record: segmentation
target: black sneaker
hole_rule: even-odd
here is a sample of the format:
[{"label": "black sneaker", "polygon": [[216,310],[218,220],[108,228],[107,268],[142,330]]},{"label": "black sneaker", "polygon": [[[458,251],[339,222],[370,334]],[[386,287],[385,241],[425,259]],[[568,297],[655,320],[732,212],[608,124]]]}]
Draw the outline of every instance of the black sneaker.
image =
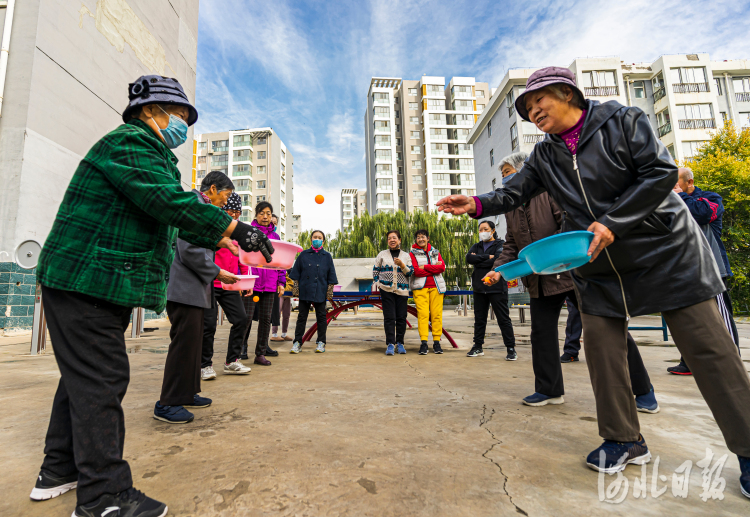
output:
[{"label": "black sneaker", "polygon": [[481,347],[473,347],[467,355],[467,357],[475,357],[482,356],[484,355],[483,350]]},{"label": "black sneaker", "polygon": [[738,456],[741,472],[740,485],[742,494],[750,499],[750,458]]},{"label": "black sneaker", "polygon": [[76,489],[78,480],[78,473],[63,477],[58,477],[41,470],[38,476],[35,486],[32,490],[30,497],[32,500],[39,501],[46,500],[57,497],[71,490]]},{"label": "black sneaker", "polygon": [[517,359],[517,354],[514,347],[511,347],[507,349],[506,361],[516,361]]},{"label": "black sneaker", "polygon": [[667,371],[672,374],[679,375],[692,375],[692,372],[684,362],[685,361],[681,361],[677,366],[667,368]]},{"label": "black sneaker", "polygon": [[622,471],[629,464],[642,465],[650,461],[651,456],[642,434],[636,442],[618,442],[610,440],[604,440],[603,444],[589,454],[586,461],[588,466],[594,470],[610,474],[616,473]]},{"label": "black sneaker", "polygon": [[269,347],[268,346],[265,355],[268,356],[272,357],[276,357],[279,355],[278,351],[274,350],[273,350]]},{"label": "black sneaker", "polygon": [[434,341],[433,346],[433,350],[435,354],[443,354],[443,351],[439,342],[440,341]]},{"label": "black sneaker", "polygon": [[574,355],[567,353],[569,352],[565,352],[561,355],[560,359],[561,363],[579,362],[579,358],[578,355]]},{"label": "black sneaker", "polygon": [[428,354],[429,350],[428,346],[426,341],[422,341],[420,346],[419,355],[424,355]]},{"label": "black sneaker", "polygon": [[247,354],[247,345],[243,345],[241,350],[240,359],[243,360],[248,360],[249,358]]},{"label": "black sneaker", "polygon": [[133,488],[131,488],[116,495],[108,494],[103,495],[93,502],[87,505],[80,505],[76,507],[72,517],[162,517],[166,516],[168,512],[168,508],[165,504],[150,498],[141,492]]}]

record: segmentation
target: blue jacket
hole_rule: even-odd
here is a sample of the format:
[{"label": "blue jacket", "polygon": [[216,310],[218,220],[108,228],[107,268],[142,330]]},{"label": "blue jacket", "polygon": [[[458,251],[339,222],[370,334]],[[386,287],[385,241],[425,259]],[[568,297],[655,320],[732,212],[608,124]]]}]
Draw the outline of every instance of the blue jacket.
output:
[{"label": "blue jacket", "polygon": [[723,224],[722,220],[724,211],[723,200],[719,194],[695,187],[694,191],[690,194],[683,192],[678,194],[686,204],[691,214],[700,226],[709,224],[720,250],[724,266],[729,276],[733,276],[729,263],[725,248],[721,238]]},{"label": "blue jacket", "polygon": [[332,257],[327,251],[323,250],[316,252],[311,249],[308,249],[301,252],[297,258],[291,270],[290,278],[299,282],[299,300],[317,303],[325,302],[328,285],[336,285],[338,282]]}]

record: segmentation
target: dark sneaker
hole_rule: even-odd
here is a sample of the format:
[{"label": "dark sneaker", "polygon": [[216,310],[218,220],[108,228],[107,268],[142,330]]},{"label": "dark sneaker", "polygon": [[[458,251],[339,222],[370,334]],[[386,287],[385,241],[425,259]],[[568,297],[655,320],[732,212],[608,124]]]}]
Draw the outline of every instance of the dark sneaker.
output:
[{"label": "dark sneaker", "polygon": [[507,353],[506,358],[507,361],[516,361],[517,359],[517,354],[515,350],[516,349],[512,347],[507,349]]},{"label": "dark sneaker", "polygon": [[569,352],[565,352],[561,355],[560,359],[561,363],[564,363],[579,362],[579,358],[578,355],[574,355],[567,353]]},{"label": "dark sneaker", "polygon": [[71,490],[76,489],[78,480],[78,472],[69,476],[59,477],[53,475],[42,470],[39,474],[34,488],[32,490],[30,497],[32,500],[39,501],[46,500],[57,497]]},{"label": "dark sneaker", "polygon": [[241,350],[240,359],[243,360],[248,360],[249,358],[247,354],[247,345],[243,345]]},{"label": "dark sneaker", "polygon": [[77,506],[71,517],[162,517],[166,516],[168,512],[168,508],[165,504],[148,497],[141,492],[133,488],[129,489],[116,495],[109,494],[105,494],[90,504]]},{"label": "dark sneaker", "polygon": [[563,396],[555,397],[550,397],[540,393],[535,393],[523,399],[523,403],[526,405],[535,407],[547,405],[547,404],[556,405],[563,404],[564,402]]},{"label": "dark sneaker", "polygon": [[649,393],[635,397],[637,407],[637,411],[641,412],[654,414],[659,412],[660,410],[658,403],[656,399],[655,394],[653,387],[652,387]]},{"label": "dark sneaker", "polygon": [[262,355],[260,356],[256,356],[254,362],[254,364],[264,365],[265,366],[270,366],[272,363],[265,358],[266,357]]},{"label": "dark sneaker", "polygon": [[618,442],[610,440],[604,440],[603,444],[589,454],[586,461],[588,466],[594,470],[609,474],[613,474],[624,470],[627,464],[643,465],[650,461],[651,456],[642,434],[639,441],[631,442]]},{"label": "dark sneaker", "polygon": [[396,352],[399,354],[406,354],[406,351],[404,345],[400,343],[397,343],[396,348]]},{"label": "dark sneaker", "polygon": [[195,393],[193,404],[186,405],[186,407],[201,408],[209,407],[212,403],[212,399],[204,397],[202,397]]},{"label": "dark sneaker", "polygon": [[189,423],[194,419],[194,415],[187,410],[182,406],[163,406],[157,401],[154,411],[154,418],[168,423],[177,424]]},{"label": "dark sneaker", "polygon": [[420,346],[419,355],[424,355],[428,354],[429,350],[428,346],[426,341],[422,341]]},{"label": "dark sneaker", "polygon": [[482,356],[484,355],[483,350],[481,347],[474,347],[467,353],[467,357],[475,357]]},{"label": "dark sneaker", "polygon": [[268,356],[272,357],[276,357],[279,355],[278,351],[274,350],[271,349],[267,347],[267,349],[265,355]]},{"label": "dark sneaker", "polygon": [[740,482],[742,494],[749,498],[750,498],[750,458],[738,456],[741,472]]},{"label": "dark sneaker", "polygon": [[443,351],[439,342],[440,341],[434,341],[433,346],[433,352],[436,354],[443,354]]},{"label": "dark sneaker", "polygon": [[672,374],[679,375],[692,375],[692,372],[684,362],[685,361],[681,361],[677,366],[667,368],[667,371]]},{"label": "dark sneaker", "polygon": [[385,355],[392,356],[395,354],[395,348],[393,344],[388,344],[387,347],[385,354]]}]

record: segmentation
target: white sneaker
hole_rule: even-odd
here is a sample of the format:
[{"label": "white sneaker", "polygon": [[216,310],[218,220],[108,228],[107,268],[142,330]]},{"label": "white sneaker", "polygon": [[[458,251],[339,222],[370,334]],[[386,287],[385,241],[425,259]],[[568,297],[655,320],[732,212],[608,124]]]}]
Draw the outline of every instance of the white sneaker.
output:
[{"label": "white sneaker", "polygon": [[241,363],[239,359],[238,359],[233,362],[229,364],[224,364],[224,374],[238,374],[242,375],[251,373],[251,368],[246,366]]},{"label": "white sneaker", "polygon": [[318,353],[325,353],[325,343],[319,342],[318,341],[317,346],[315,352]]},{"label": "white sneaker", "polygon": [[205,381],[214,379],[216,378],[216,374],[212,366],[207,366],[209,367],[202,368],[201,371],[201,380]]}]

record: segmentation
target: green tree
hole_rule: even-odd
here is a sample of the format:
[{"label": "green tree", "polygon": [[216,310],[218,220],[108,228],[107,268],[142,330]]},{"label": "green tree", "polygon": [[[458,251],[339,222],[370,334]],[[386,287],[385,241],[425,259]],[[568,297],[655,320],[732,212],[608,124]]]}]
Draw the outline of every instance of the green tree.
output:
[{"label": "green tree", "polygon": [[[466,216],[453,217],[439,216],[437,212],[426,213],[422,212],[408,214],[401,211],[393,213],[382,213],[372,216],[367,213],[360,217],[355,218],[345,232],[337,231],[335,236],[327,235],[326,249],[336,258],[374,257],[381,251],[387,248],[386,236],[389,230],[398,230],[402,235],[402,249],[408,250],[414,241],[413,236],[417,229],[427,229],[430,235],[430,241],[440,252],[446,264],[445,280],[450,288],[460,287],[465,288],[469,283],[471,269],[466,263],[465,257],[469,249],[478,239],[478,222]],[[297,244],[304,247],[310,247],[310,231],[299,233]]]},{"label": "green tree", "polygon": [[724,207],[722,240],[725,246],[734,275],[729,282],[730,293],[737,312],[749,313],[750,307],[750,128],[737,131],[734,124],[728,123],[700,148],[693,160],[684,165],[693,169],[695,185],[705,190],[716,192],[722,196]]}]

